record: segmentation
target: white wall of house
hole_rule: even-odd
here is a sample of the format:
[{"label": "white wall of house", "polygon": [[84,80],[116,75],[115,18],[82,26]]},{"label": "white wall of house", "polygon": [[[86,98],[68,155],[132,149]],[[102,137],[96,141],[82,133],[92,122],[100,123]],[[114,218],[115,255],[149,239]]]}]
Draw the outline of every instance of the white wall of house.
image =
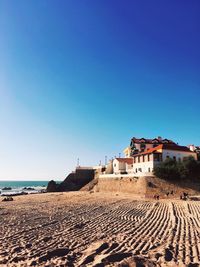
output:
[{"label": "white wall of house", "polygon": [[[135,161],[133,164],[129,164],[125,162],[114,159],[113,162],[113,172],[115,175],[127,172],[127,174],[139,177],[140,176],[152,176],[154,167],[160,164],[161,161],[155,161],[154,158],[153,154],[146,154],[140,156],[140,162],[138,162],[138,157],[135,157]],[[162,158],[160,158],[160,160],[165,161],[168,157],[173,159],[175,157],[177,161],[180,160],[182,161],[185,157],[193,156],[196,161],[197,159],[197,154],[191,151],[179,151],[166,149],[162,149]],[[147,144],[148,148],[152,147],[154,145],[150,144]]]},{"label": "white wall of house", "polygon": [[134,169],[133,171],[133,164],[127,164],[126,162],[126,172],[129,174],[133,173]]},{"label": "white wall of house", "polygon": [[139,156],[135,157],[135,163],[139,163],[143,161],[147,162],[148,161],[153,161],[153,154],[148,154],[150,155],[146,154],[147,155],[141,155],[138,157]]},{"label": "white wall of house", "polygon": [[126,166],[125,162],[121,162],[116,159],[114,159],[113,162],[113,170],[114,174],[118,174],[122,172],[125,172],[126,170]]},{"label": "white wall of house", "polygon": [[168,157],[173,159],[175,157],[177,161],[180,160],[182,161],[185,157],[189,157],[190,156],[194,157],[195,160],[197,160],[197,154],[193,152],[178,151],[172,150],[163,150],[163,161],[165,161]]},{"label": "white wall of house", "polygon": [[[149,176],[153,175],[153,169],[162,162],[153,160],[153,154],[150,154],[149,157],[150,161],[147,161],[147,156],[149,155],[145,155],[144,158],[145,162],[143,162],[143,157],[141,154],[140,162],[138,162],[138,158],[137,156],[135,162],[133,165],[133,172],[135,176]],[[174,159],[172,158],[176,157],[177,162],[180,158],[181,162],[185,157],[193,156],[197,161],[197,157],[196,153],[181,151],[167,150],[163,150],[162,153],[162,161],[165,161],[168,157]]]},{"label": "white wall of house", "polygon": [[149,176],[153,175],[153,170],[156,165],[160,163],[159,162],[151,161],[147,161],[149,162],[145,162],[135,163],[133,165],[133,171],[135,176],[145,176],[145,175]]}]

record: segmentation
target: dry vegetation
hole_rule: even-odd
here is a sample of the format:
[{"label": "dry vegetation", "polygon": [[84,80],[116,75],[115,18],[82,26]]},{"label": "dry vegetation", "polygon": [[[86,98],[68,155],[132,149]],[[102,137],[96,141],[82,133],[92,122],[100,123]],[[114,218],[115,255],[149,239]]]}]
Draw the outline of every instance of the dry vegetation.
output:
[{"label": "dry vegetation", "polygon": [[80,193],[62,193],[35,195],[16,197],[13,202],[6,203],[0,202],[0,266],[106,266],[199,266],[200,260],[200,203],[191,201],[168,200],[152,201],[132,199],[131,195],[98,193],[78,192]]}]

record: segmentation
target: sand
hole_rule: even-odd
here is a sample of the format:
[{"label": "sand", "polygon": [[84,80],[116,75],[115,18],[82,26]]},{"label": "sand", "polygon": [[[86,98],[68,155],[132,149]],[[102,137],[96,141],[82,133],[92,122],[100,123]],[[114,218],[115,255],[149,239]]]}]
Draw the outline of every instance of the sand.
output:
[{"label": "sand", "polygon": [[109,193],[74,192],[76,193],[54,193],[23,196],[15,197],[13,202],[0,202],[0,266],[94,266],[98,267],[105,266],[185,266],[191,267],[199,266],[200,260],[200,202],[175,200],[151,200],[139,199],[130,195]]}]

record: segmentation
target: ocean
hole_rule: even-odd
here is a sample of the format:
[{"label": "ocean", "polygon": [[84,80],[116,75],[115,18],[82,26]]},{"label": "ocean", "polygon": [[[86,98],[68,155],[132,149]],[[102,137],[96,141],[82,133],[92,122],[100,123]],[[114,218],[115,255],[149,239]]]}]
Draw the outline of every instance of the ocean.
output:
[{"label": "ocean", "polygon": [[48,182],[49,181],[0,181],[0,195],[15,195],[23,193],[37,193],[42,191],[46,189]]}]

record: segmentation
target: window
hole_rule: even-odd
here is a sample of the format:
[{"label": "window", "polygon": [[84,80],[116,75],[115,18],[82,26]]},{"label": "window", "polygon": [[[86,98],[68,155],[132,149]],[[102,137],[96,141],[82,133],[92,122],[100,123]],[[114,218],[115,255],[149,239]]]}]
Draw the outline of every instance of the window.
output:
[{"label": "window", "polygon": [[154,161],[160,161],[160,155],[158,154],[154,154]]},{"label": "window", "polygon": [[143,154],[143,162],[145,162],[145,156]]},{"label": "window", "polygon": [[150,166],[148,169],[148,172],[150,172]]},{"label": "window", "polygon": [[148,154],[148,161],[150,161],[150,154]]},{"label": "window", "polygon": [[116,167],[116,164],[114,164],[114,167]]},{"label": "window", "polygon": [[176,162],[176,156],[173,156],[173,158]]},{"label": "window", "polygon": [[140,156],[138,156],[138,163],[140,163]]},{"label": "window", "polygon": [[133,149],[133,151],[136,147],[133,141],[132,140],[130,145],[131,149]]},{"label": "window", "polygon": [[144,151],[146,147],[146,144],[145,143],[141,143],[140,146],[141,151]]},{"label": "window", "polygon": [[135,170],[136,174],[137,172],[137,167]]}]

